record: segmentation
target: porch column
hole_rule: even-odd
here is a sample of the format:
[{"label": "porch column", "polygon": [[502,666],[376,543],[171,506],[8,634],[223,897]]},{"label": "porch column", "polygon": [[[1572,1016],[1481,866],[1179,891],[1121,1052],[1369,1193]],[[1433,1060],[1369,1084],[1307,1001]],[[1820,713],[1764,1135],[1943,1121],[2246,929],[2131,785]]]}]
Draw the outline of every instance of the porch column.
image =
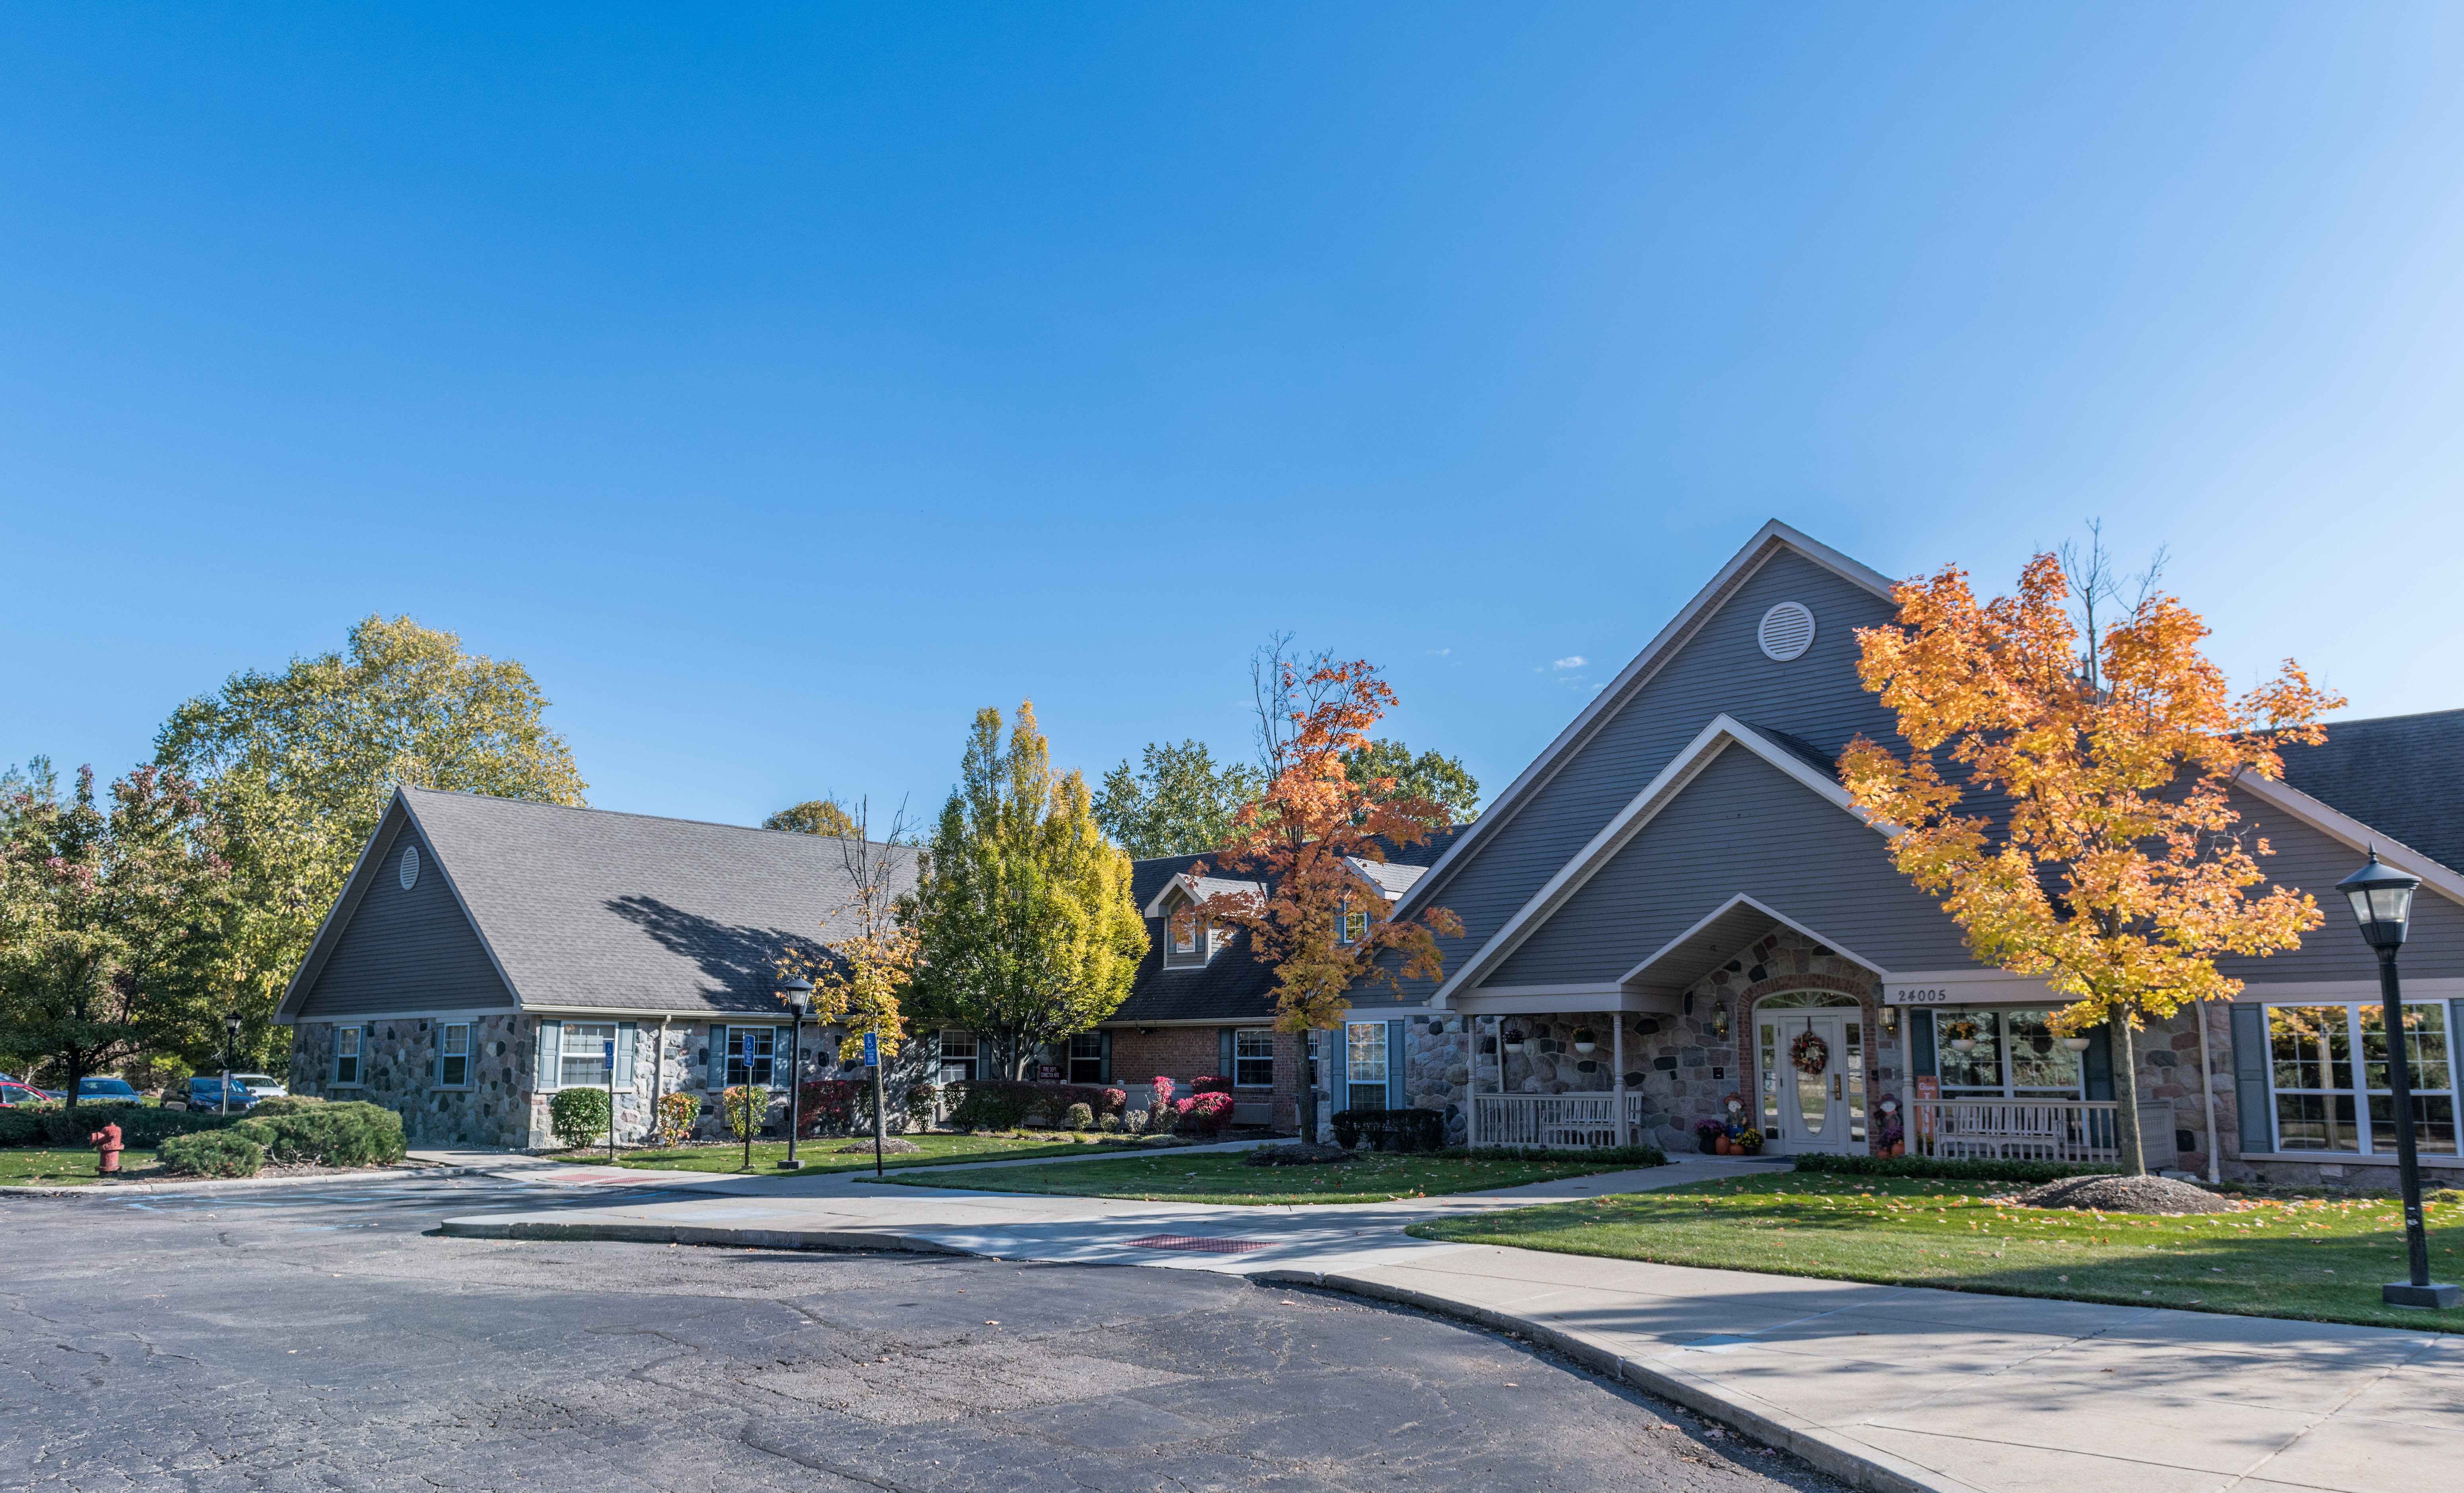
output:
[{"label": "porch column", "polygon": [[1626,1065],[1623,1054],[1623,1011],[1611,1011],[1610,1015],[1613,1024],[1613,1060],[1615,1066],[1616,1136],[1617,1145],[1622,1148],[1632,1143],[1626,1102],[1627,1089],[1625,1081]]},{"label": "porch column", "polygon": [[1465,1015],[1462,1019],[1466,1040],[1469,1073],[1466,1088],[1466,1149],[1476,1149],[1480,1143],[1478,1128],[1478,1101],[1482,1064],[1480,1048],[1481,1021],[1477,1016]]}]

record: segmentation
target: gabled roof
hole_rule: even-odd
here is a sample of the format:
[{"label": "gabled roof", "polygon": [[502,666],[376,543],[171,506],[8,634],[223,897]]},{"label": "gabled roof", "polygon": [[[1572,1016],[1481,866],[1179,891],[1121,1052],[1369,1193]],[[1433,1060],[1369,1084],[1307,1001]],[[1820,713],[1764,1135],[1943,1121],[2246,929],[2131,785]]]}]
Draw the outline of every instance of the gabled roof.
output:
[{"label": "gabled roof", "polygon": [[[1764,525],[1634,658],[1608,687],[1602,689],[1565,730],[1464,829],[1404,897],[1398,914],[1434,897],[1455,867],[1478,853],[1632,696],[1634,692],[1676,654],[1718,607],[1775,555],[1793,553],[1887,601],[1892,595],[1894,581],[1774,518]],[[1822,757],[1812,745],[1795,741],[1791,748]]]},{"label": "gabled roof", "polygon": [[[429,847],[430,872],[444,876],[522,1008],[780,1014],[773,961],[790,944],[825,945],[851,933],[855,887],[846,843],[834,838],[403,787],[369,846],[385,844],[406,820]],[[295,1013],[346,931],[377,870],[374,857],[366,852],[313,944],[282,1004],[286,1016]],[[869,846],[891,857],[900,891],[913,886],[916,852],[911,847]]]},{"label": "gabled roof", "polygon": [[1444,1007],[1455,994],[1473,990],[1620,850],[1722,751],[1734,747],[1752,753],[1820,798],[1884,835],[1896,833],[1893,826],[1867,819],[1855,808],[1820,756],[1799,742],[1790,746],[1724,714],[1717,715],[1467,959],[1449,972],[1432,1002]]},{"label": "gabled roof", "polygon": [[1749,896],[1739,893],[1629,970],[1617,982],[1620,987],[1650,995],[1676,997],[1752,939],[1775,925],[1783,925],[1814,940],[1824,949],[1842,955],[1879,975],[1888,973],[1882,967],[1823,933]]},{"label": "gabled roof", "polygon": [[2328,721],[2323,745],[2288,747],[2283,754],[2287,782],[2304,794],[2417,851],[2451,870],[2464,871],[2464,709],[2373,719]]}]

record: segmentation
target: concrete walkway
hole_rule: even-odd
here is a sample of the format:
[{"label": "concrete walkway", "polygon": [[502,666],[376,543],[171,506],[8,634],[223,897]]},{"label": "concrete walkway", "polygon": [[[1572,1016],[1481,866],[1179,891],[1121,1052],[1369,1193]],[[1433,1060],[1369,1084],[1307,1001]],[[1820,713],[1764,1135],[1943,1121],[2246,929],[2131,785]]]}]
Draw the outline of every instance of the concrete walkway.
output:
[{"label": "concrete walkway", "polygon": [[[595,1169],[567,1205],[446,1219],[448,1235],[496,1238],[590,1238],[793,1247],[874,1247],[1221,1271],[1354,1292],[1459,1317],[1540,1341],[1597,1370],[1711,1416],[1862,1487],[1991,1493],[2188,1493],[2192,1490],[2316,1488],[2368,1493],[2442,1488],[2464,1461],[2464,1336],[1810,1280],[1419,1241],[1400,1233],[1409,1221],[1562,1197],[1644,1190],[1745,1171],[1751,1165],[1691,1157],[1670,1167],[1554,1181],[1496,1193],[1337,1207],[1238,1207],[980,1193],[873,1183],[869,1174],[768,1178]],[[596,1205],[592,1188],[663,1188]]]}]

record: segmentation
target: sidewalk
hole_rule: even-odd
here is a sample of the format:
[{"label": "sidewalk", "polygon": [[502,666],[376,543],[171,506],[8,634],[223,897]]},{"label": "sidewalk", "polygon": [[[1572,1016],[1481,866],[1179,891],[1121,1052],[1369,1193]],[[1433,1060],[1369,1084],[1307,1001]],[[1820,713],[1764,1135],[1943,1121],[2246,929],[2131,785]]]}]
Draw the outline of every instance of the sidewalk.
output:
[{"label": "sidewalk", "polygon": [[[2464,1460],[2464,1336],[1768,1276],[1413,1240],[1400,1232],[1409,1221],[1553,1198],[1652,1189],[1730,1173],[1745,1165],[1689,1157],[1666,1168],[1556,1180],[1496,1193],[1337,1207],[1242,1207],[979,1193],[875,1184],[869,1175],[759,1179],[689,1173],[692,1196],[531,1209],[445,1219],[444,1233],[470,1238],[602,1239],[802,1247],[868,1247],[1221,1271],[1353,1292],[1458,1317],[1537,1340],[1606,1374],[1687,1405],[1864,1488],[1991,1493],[2189,1493],[2193,1490],[2334,1489],[2343,1493],[2438,1488]],[[678,1174],[629,1173],[627,1180],[663,1186]]]}]

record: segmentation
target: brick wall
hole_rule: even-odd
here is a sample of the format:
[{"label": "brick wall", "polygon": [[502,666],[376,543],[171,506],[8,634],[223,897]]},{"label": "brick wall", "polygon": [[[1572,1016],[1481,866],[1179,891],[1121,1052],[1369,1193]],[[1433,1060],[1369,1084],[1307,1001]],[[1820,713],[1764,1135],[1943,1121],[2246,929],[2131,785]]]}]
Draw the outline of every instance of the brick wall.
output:
[{"label": "brick wall", "polygon": [[[1229,1074],[1221,1053],[1221,1027],[1214,1026],[1157,1027],[1142,1034],[1134,1028],[1114,1030],[1112,1057],[1113,1084],[1139,1098],[1155,1076],[1167,1076],[1185,1086],[1199,1075]],[[1297,1124],[1297,1078],[1301,1068],[1297,1035],[1276,1034],[1274,1085],[1271,1093],[1271,1124],[1278,1130],[1290,1130]],[[1234,1094],[1238,1103],[1254,1103],[1259,1097],[1257,1089],[1240,1089]]]}]

